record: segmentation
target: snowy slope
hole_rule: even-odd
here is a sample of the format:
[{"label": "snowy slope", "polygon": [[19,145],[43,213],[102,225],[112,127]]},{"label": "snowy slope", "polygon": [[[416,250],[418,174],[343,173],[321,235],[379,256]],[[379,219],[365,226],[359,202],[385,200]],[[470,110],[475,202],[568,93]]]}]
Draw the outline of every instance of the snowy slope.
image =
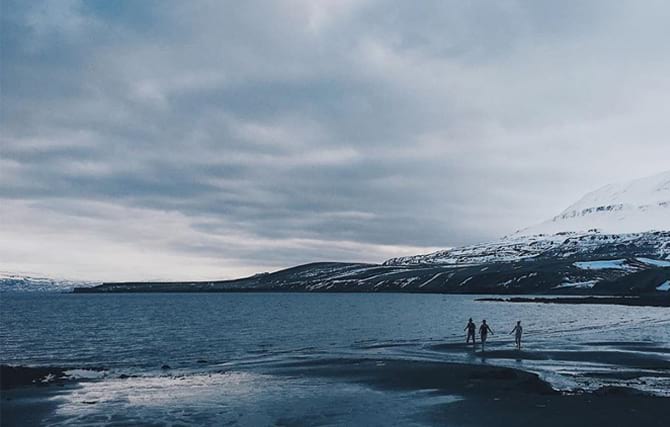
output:
[{"label": "snowy slope", "polygon": [[537,258],[552,258],[607,256],[642,256],[649,255],[656,259],[670,259],[670,170],[656,175],[623,183],[608,185],[588,194],[555,217],[538,225],[524,229],[495,241],[440,251],[429,254],[396,258],[386,261],[384,265],[442,264],[455,265],[476,265],[494,262],[512,262]]},{"label": "snowy slope", "polygon": [[430,254],[395,258],[386,261],[383,265],[447,264],[456,266],[477,265],[491,263],[513,262],[530,259],[579,257],[589,259],[596,257],[621,256],[648,256],[656,260],[670,260],[670,232],[652,232],[617,234],[604,234],[597,231],[589,232],[562,232],[551,235],[534,235],[530,236],[512,235],[495,241],[435,252]]},{"label": "snowy slope", "polygon": [[552,234],[560,232],[572,231],[577,232],[597,229],[602,232],[615,234],[639,232],[654,230],[670,230],[670,170],[652,176],[627,182],[607,185],[597,190],[587,194],[581,199],[553,218],[540,224],[518,231],[515,235]]}]

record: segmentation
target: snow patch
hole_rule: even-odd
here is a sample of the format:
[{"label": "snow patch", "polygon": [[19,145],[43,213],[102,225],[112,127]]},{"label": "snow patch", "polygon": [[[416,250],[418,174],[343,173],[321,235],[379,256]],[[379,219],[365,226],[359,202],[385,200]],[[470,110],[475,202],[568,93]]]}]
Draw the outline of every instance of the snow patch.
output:
[{"label": "snow patch", "polygon": [[627,265],[625,259],[617,259],[613,260],[606,260],[592,261],[576,262],[572,264],[576,267],[585,270],[595,270],[610,269],[629,270],[633,270],[632,266]]},{"label": "snow patch", "polygon": [[[426,281],[420,285],[419,284],[419,288],[422,288],[436,279],[442,275],[446,273],[445,272],[441,272],[434,275]],[[453,276],[453,273],[452,274]]]},{"label": "snow patch", "polygon": [[496,286],[501,287],[509,287],[510,284],[517,282],[517,283],[529,278],[531,278],[537,276],[538,274],[537,272],[533,272],[528,274],[513,278],[508,280],[500,283]]},{"label": "snow patch", "polygon": [[463,286],[469,282],[469,281],[473,279],[473,276],[471,276],[467,278],[460,283],[459,286]]},{"label": "snow patch", "polygon": [[659,267],[670,267],[670,261],[651,259],[650,258],[638,257],[637,260],[643,263]]},{"label": "snow patch", "polygon": [[594,287],[594,285],[599,281],[595,280],[590,280],[592,281],[574,282],[565,282],[559,285],[553,287],[552,289],[561,289],[565,288],[584,289],[590,289]]}]

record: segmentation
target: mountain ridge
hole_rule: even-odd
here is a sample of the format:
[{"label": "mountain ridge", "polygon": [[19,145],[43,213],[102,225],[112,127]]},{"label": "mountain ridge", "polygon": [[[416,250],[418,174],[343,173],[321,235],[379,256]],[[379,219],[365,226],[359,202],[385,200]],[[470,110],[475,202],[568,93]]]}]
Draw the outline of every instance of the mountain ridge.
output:
[{"label": "mountain ridge", "polygon": [[[75,287],[74,292],[243,292],[266,291],[311,292],[420,292],[443,293],[511,294],[655,295],[670,298],[670,201],[670,175],[669,171],[638,180],[606,186],[588,194],[540,227],[534,226],[493,241],[434,252],[429,254],[392,258],[380,264],[321,262],[301,265],[270,273],[263,273],[240,279],[213,281],[148,282],[112,282],[90,287]],[[544,232],[547,224],[563,228],[557,232]],[[565,212],[580,212],[574,215]]]},{"label": "mountain ridge", "polygon": [[670,230],[670,170],[638,179],[606,185],[588,193],[554,217],[539,224],[517,231],[514,235],[551,234],[568,231],[581,232],[591,229],[597,229],[603,233],[620,234],[637,232]]}]

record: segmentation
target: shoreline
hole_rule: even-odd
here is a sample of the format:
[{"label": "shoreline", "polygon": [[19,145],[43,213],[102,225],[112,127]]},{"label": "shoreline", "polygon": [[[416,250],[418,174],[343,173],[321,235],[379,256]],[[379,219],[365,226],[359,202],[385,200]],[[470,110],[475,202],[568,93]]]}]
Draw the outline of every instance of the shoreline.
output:
[{"label": "shoreline", "polygon": [[17,366],[3,364],[0,367],[0,424],[9,426],[34,425],[41,425],[46,418],[55,412],[58,406],[57,396],[67,393],[77,386],[77,380],[69,377],[65,372],[69,369],[49,366],[39,367]]},{"label": "shoreline", "polygon": [[670,307],[670,297],[666,296],[592,296],[573,296],[551,297],[543,297],[536,296],[532,297],[512,297],[506,298],[500,297],[478,298],[475,301],[489,302],[526,303],[559,304],[589,304],[612,305],[618,305],[642,307]]},{"label": "shoreline", "polygon": [[[186,287],[182,288],[159,287],[145,288],[139,283],[136,290],[129,287],[120,289],[106,289],[95,286],[91,287],[77,287],[62,291],[46,291],[42,293],[87,294],[107,294],[164,293],[168,294],[181,293],[187,294],[198,293],[295,293],[318,294],[424,294],[447,295],[468,295],[477,296],[486,295],[515,296],[527,295],[532,296],[543,296],[557,298],[580,297],[586,298],[590,297],[599,298],[633,298],[670,299],[670,293],[666,294],[661,292],[640,294],[608,293],[568,292],[564,291],[547,293],[546,291],[530,292],[511,291],[494,293],[489,290],[481,291],[459,292],[448,290],[424,289],[386,289],[372,290],[351,288],[347,289],[325,289],[273,288],[238,288],[224,289],[220,288],[208,289],[195,288],[191,289]],[[14,293],[34,293],[30,291],[15,291]]]}]

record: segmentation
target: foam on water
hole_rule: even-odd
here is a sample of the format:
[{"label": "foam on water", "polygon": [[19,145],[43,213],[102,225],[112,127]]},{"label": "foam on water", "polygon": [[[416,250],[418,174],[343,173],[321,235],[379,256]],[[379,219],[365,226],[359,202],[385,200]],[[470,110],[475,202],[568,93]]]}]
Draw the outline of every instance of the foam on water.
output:
[{"label": "foam on water", "polygon": [[55,397],[60,402],[56,412],[45,421],[49,424],[66,426],[115,424],[120,425],[232,425],[250,426],[286,424],[346,424],[351,421],[368,425],[388,425],[400,422],[407,425],[415,425],[413,417],[418,399],[424,406],[454,402],[459,397],[438,395],[429,390],[406,392],[382,392],[362,385],[309,378],[288,378],[248,372],[207,373],[209,374],[143,376],[82,383],[80,387],[68,394]]}]

